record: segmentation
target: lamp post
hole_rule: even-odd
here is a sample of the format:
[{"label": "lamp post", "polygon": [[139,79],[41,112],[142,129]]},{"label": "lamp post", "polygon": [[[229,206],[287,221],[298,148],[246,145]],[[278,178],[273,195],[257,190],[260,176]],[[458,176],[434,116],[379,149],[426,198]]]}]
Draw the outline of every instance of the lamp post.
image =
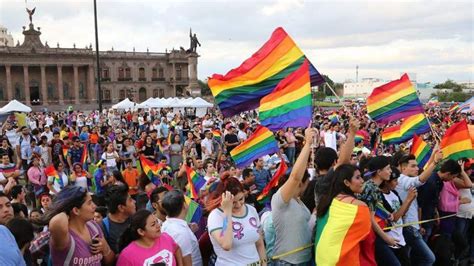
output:
[{"label": "lamp post", "polygon": [[93,0],[94,6],[94,14],[95,32],[96,52],[97,75],[98,95],[98,100],[99,112],[102,112],[102,98],[101,79],[101,71],[100,67],[99,50],[98,28],[97,17],[97,7],[96,0]]}]

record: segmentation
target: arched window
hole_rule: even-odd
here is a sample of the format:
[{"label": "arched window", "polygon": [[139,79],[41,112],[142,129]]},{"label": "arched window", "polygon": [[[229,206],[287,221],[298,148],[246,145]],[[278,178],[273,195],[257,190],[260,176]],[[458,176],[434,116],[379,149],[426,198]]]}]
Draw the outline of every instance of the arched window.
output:
[{"label": "arched window", "polygon": [[164,72],[163,68],[159,68],[158,71],[158,78],[160,79],[164,79]]},{"label": "arched window", "polygon": [[131,71],[129,67],[128,67],[126,68],[125,69],[125,78],[127,79],[131,79]]},{"label": "arched window", "polygon": [[165,94],[164,89],[159,89],[159,96],[160,98],[164,98],[165,96]]},{"label": "arched window", "polygon": [[155,98],[159,97],[159,90],[158,89],[154,89],[153,92],[153,97]]},{"label": "arched window", "polygon": [[121,80],[123,80],[125,77],[125,71],[123,67],[119,67],[119,75],[118,79]]}]

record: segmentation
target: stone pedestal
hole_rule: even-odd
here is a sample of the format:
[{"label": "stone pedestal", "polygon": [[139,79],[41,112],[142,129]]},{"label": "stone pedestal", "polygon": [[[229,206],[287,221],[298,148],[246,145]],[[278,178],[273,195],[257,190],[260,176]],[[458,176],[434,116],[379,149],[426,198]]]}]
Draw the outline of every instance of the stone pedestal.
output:
[{"label": "stone pedestal", "polygon": [[197,64],[199,55],[196,53],[191,53],[187,56],[188,60],[188,68],[189,84],[186,89],[186,90],[192,97],[196,97],[201,95],[201,89],[198,82],[197,75]]}]

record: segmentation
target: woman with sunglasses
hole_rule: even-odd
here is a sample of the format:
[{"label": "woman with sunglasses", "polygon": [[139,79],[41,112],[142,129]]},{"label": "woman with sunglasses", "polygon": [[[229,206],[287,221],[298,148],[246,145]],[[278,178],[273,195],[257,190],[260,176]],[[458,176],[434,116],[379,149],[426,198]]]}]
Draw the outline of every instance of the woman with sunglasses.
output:
[{"label": "woman with sunglasses", "polygon": [[208,219],[208,229],[212,245],[217,256],[216,265],[267,265],[266,253],[264,243],[260,231],[260,222],[258,214],[255,208],[245,203],[245,196],[242,184],[235,177],[227,177],[221,179],[216,189],[212,194],[207,204],[207,208],[210,213]]},{"label": "woman with sunglasses", "polygon": [[148,265],[168,265],[179,266],[183,265],[182,253],[180,248],[170,235],[161,232],[161,223],[157,217],[147,210],[139,210],[132,216],[130,225],[122,235],[120,241],[120,256],[118,257],[117,266]]},{"label": "woman with sunglasses", "polygon": [[112,264],[115,258],[115,254],[111,250],[103,236],[102,228],[93,221],[96,205],[93,203],[91,195],[83,187],[73,186],[67,186],[58,193],[49,212],[45,214],[45,219],[49,224],[49,230],[51,234],[50,243],[50,252],[53,265],[93,265]]}]

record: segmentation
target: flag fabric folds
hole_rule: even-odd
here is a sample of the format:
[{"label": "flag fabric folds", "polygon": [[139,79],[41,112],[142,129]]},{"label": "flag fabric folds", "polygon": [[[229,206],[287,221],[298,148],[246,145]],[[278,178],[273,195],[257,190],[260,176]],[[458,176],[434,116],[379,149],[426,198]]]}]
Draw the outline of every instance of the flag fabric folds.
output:
[{"label": "flag fabric folds", "polygon": [[200,220],[202,216],[202,208],[198,203],[194,201],[189,197],[185,195],[185,201],[188,206],[188,210],[186,214],[185,219],[187,223],[199,223]]},{"label": "flag fabric folds", "polygon": [[62,178],[59,177],[59,175],[54,167],[54,165],[50,165],[44,169],[44,172],[45,176],[49,177],[53,177],[55,181],[57,181],[60,186],[60,188],[62,188],[64,187],[64,183],[62,179]]},{"label": "flag fabric folds", "polygon": [[474,151],[473,146],[468,129],[468,126],[465,120],[463,120],[454,124],[449,128],[447,130],[441,141],[441,147],[444,158],[449,159],[458,160],[462,158],[474,158]]},{"label": "flag fabric folds", "polygon": [[245,141],[233,149],[230,154],[235,163],[239,168],[243,168],[251,164],[254,160],[266,155],[278,152],[279,150],[276,140],[272,132],[267,128],[259,125],[253,134]]},{"label": "flag fabric folds", "polygon": [[222,135],[220,131],[216,129],[215,129],[213,130],[212,131],[212,132],[214,139],[218,140],[216,141],[221,141]]},{"label": "flag fabric folds", "polygon": [[201,176],[197,174],[197,172],[192,168],[186,165],[186,167],[185,165],[188,183],[188,196],[193,199],[197,199],[199,196],[199,192],[202,187],[206,184],[206,180]]},{"label": "flag fabric folds", "polygon": [[405,118],[401,124],[384,129],[382,136],[382,142],[389,144],[398,144],[410,140],[414,134],[423,134],[430,131],[429,122],[423,114],[418,114]]},{"label": "flag fabric folds", "polygon": [[466,101],[460,104],[459,106],[459,110],[462,111],[467,111],[471,110],[471,112],[474,108],[473,109],[474,101],[474,96],[472,97]]},{"label": "flag fabric folds", "polygon": [[266,202],[269,198],[269,194],[272,188],[276,187],[280,178],[281,177],[285,174],[288,168],[283,158],[279,158],[281,159],[280,165],[278,169],[274,174],[272,178],[267,184],[264,188],[259,196],[258,195],[257,200],[261,203],[262,203]]},{"label": "flag fabric folds", "polygon": [[83,149],[80,161],[83,167],[85,167],[87,162],[88,152],[87,146],[85,143],[82,148]]},{"label": "flag fabric folds", "polygon": [[260,100],[259,113],[259,118],[262,125],[273,131],[289,127],[306,127],[310,122],[312,114],[312,100],[310,83],[309,68],[308,62],[306,60],[298,69],[280,82],[272,92]]},{"label": "flag fabric folds", "polygon": [[410,154],[413,154],[416,158],[416,160],[420,169],[424,169],[425,166],[431,156],[432,152],[431,148],[422,138],[415,134],[413,138],[413,142],[410,150]]},{"label": "flag fabric folds", "polygon": [[[252,110],[257,108],[261,98],[272,92],[278,83],[300,67],[307,58],[283,28],[280,27],[275,30],[270,38],[258,51],[236,68],[231,70],[225,75],[214,74],[208,79],[208,84],[215,99],[222,113],[226,117],[230,117],[244,111]],[[310,64],[311,85],[314,86],[324,83],[324,79],[316,69]]]},{"label": "flag fabric folds", "polygon": [[161,184],[161,182],[158,177],[161,169],[159,166],[152,161],[148,159],[142,155],[140,155],[140,162],[143,172],[147,175],[151,182],[157,185]]},{"label": "flag fabric folds", "polygon": [[423,113],[424,110],[415,90],[411,83],[407,74],[404,74],[400,79],[392,81],[374,89],[367,100],[367,110],[370,117],[378,123],[387,123],[417,114]]},{"label": "flag fabric folds", "polygon": [[356,143],[361,141],[365,141],[366,140],[365,135],[365,134],[362,130],[358,130],[356,133],[355,137],[355,141]]},{"label": "flag fabric folds", "polygon": [[360,254],[360,242],[365,239],[370,232],[371,228],[370,217],[370,212],[368,206],[359,206],[342,202],[334,198],[330,207],[324,216],[318,219],[316,230],[315,253],[317,265],[361,265]]}]

